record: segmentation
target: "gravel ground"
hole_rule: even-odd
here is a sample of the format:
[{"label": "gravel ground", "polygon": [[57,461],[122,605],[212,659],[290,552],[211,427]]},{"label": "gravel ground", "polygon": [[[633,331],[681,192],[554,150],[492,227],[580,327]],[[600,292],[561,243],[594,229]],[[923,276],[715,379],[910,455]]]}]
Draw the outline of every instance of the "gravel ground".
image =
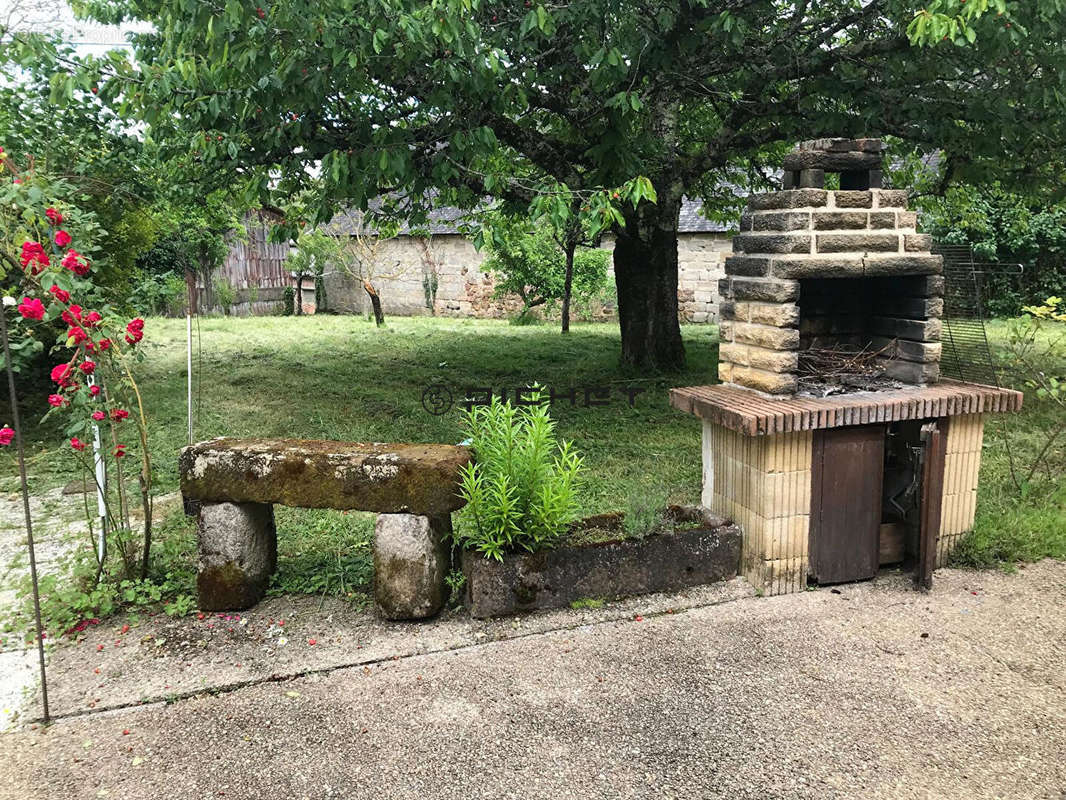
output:
[{"label": "gravel ground", "polygon": [[751,598],[678,612],[588,623],[573,611],[573,627],[376,662],[161,704],[68,718],[47,729],[25,728],[0,736],[0,798],[367,798],[649,797],[812,798],[1063,798],[1066,784],[1066,563],[1046,561],[1013,574],[938,571],[932,594],[918,594],[898,578],[774,598]]}]

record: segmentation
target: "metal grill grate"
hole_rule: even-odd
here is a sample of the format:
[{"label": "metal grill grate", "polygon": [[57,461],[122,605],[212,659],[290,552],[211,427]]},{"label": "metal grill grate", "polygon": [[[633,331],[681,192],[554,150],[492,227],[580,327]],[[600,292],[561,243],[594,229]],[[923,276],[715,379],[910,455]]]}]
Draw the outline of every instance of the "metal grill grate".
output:
[{"label": "metal grill grate", "polygon": [[976,261],[969,246],[935,244],[933,248],[934,253],[942,255],[944,259],[943,272],[945,280],[944,310],[942,342],[941,374],[949,378],[995,386],[1000,384],[986,334],[983,313],[983,294],[985,277],[992,272],[1020,274],[1022,267],[1018,264]]}]

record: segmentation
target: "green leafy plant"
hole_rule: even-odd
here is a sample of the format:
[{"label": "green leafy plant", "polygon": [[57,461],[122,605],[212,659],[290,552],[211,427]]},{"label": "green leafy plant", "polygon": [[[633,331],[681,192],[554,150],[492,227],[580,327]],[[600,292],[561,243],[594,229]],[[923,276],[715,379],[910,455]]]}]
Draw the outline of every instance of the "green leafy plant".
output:
[{"label": "green leafy plant", "polygon": [[1050,481],[1057,481],[1062,473],[1062,463],[1052,463],[1056,452],[1054,447],[1066,430],[1066,304],[1061,297],[1051,296],[1039,305],[1023,306],[1024,316],[1009,321],[1006,340],[1006,367],[1032,391],[1039,402],[1051,405],[1059,410],[1050,426],[1043,430],[1043,443],[1025,474],[1021,475],[1012,467],[1012,476],[1016,486],[1023,496],[1027,495],[1034,477],[1042,465],[1045,469]]},{"label": "green leafy plant", "polygon": [[466,415],[465,421],[476,461],[462,468],[460,494],[466,501],[455,536],[460,546],[478,551],[487,557],[502,560],[504,554],[523,550],[531,552],[553,546],[564,534],[578,512],[577,491],[582,470],[582,458],[574,452],[569,442],[557,443],[554,423],[538,389],[531,391],[532,404],[515,406],[494,396],[490,405],[474,406]]},{"label": "green leafy plant", "polygon": [[219,277],[214,281],[213,286],[217,301],[223,309],[225,315],[229,315],[236,300],[236,289],[228,279],[224,277]]},{"label": "green leafy plant", "polygon": [[282,316],[290,316],[294,314],[295,292],[292,286],[286,286],[283,291],[282,298]]}]

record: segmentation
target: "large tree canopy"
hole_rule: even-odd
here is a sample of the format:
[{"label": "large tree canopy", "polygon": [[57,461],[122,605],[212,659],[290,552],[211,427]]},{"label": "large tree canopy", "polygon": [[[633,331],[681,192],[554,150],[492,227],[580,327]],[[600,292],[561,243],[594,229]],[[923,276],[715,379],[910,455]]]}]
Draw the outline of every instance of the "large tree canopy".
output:
[{"label": "large tree canopy", "polygon": [[623,361],[642,367],[675,367],[684,360],[677,315],[677,215],[683,193],[707,194],[742,168],[758,168],[786,142],[832,135],[889,135],[942,149],[960,171],[1033,162],[1062,145],[1066,21],[1061,0],[935,0],[924,8],[912,0],[727,0],[588,0],[496,3],[485,0],[84,0],[81,6],[102,20],[150,19],[156,32],[136,37],[136,66],[108,64],[100,95],[135,106],[158,140],[177,145],[198,163],[218,165],[220,175],[246,172],[266,192],[289,194],[315,189],[320,223],[341,203],[364,207],[374,196],[390,196],[399,214],[418,216],[427,198],[472,206],[487,194],[556,210],[580,196],[585,210],[613,229]]}]

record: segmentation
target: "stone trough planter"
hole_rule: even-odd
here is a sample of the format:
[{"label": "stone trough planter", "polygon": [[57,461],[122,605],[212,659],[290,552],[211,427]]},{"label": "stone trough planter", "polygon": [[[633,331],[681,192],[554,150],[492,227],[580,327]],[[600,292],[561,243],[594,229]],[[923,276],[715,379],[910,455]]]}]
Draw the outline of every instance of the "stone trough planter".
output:
[{"label": "stone trough planter", "polygon": [[466,579],[465,605],[474,618],[498,617],[525,611],[565,607],[584,599],[617,599],[625,596],[670,591],[730,579],[739,572],[741,549],[741,531],[736,525],[719,522],[676,532],[649,535],[642,539],[621,539],[577,545],[566,545],[536,553],[507,555],[502,562],[485,558],[476,552],[466,551],[461,558]]}]

